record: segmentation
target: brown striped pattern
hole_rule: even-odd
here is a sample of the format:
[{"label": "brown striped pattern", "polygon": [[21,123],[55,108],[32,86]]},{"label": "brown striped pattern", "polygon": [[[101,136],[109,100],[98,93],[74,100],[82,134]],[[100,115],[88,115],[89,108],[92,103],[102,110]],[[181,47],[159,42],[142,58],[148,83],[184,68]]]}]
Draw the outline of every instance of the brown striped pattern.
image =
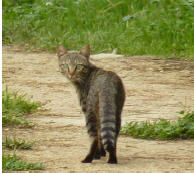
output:
[{"label": "brown striped pattern", "polygon": [[89,54],[90,54],[88,46],[82,49],[82,51],[78,52],[71,52],[63,51],[63,48],[58,49],[59,65],[60,70],[74,85],[76,87],[82,109],[85,115],[87,131],[91,139],[91,144],[90,149],[88,154],[82,162],[85,163],[92,162],[93,159],[100,159],[101,156],[106,156],[106,150],[109,154],[108,163],[117,163],[116,148],[117,138],[119,134],[121,123],[121,114],[125,99],[125,93],[123,85],[121,80],[114,72],[106,71],[102,69],[95,66],[89,62]]}]

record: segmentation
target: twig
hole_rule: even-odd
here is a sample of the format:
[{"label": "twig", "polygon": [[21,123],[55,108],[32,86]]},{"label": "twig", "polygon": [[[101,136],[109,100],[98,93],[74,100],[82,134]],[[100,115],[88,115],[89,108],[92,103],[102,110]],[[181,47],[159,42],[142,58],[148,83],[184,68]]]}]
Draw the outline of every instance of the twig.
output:
[{"label": "twig", "polygon": [[124,2],[119,2],[115,4],[111,4],[113,5],[102,12],[105,13],[110,10],[114,8],[123,3]]},{"label": "twig", "polygon": [[109,0],[105,0],[112,5],[114,4]]}]

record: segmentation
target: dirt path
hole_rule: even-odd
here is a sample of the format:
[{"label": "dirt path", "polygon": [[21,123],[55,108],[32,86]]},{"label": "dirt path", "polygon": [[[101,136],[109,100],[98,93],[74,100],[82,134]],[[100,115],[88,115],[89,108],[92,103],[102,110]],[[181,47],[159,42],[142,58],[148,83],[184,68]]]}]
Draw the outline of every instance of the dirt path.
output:
[{"label": "dirt path", "polygon": [[[48,111],[30,115],[29,120],[35,123],[34,129],[8,128],[3,128],[3,135],[14,135],[21,139],[38,141],[36,145],[32,150],[26,151],[18,151],[17,154],[26,160],[33,162],[43,162],[45,166],[45,172],[69,172],[74,173],[91,172],[110,173],[127,172],[133,173],[140,172],[175,172],[177,173],[194,172],[194,140],[166,141],[150,141],[120,136],[118,142],[118,165],[112,165],[106,164],[106,157],[99,161],[95,161],[91,164],[81,164],[79,160],[83,159],[88,150],[89,142],[84,124],[84,117],[80,110],[77,99],[76,93],[71,85],[58,71],[56,55],[47,53],[27,53],[16,48],[3,46],[3,89],[7,84],[10,89],[16,90],[33,95],[33,99],[45,103],[45,107]],[[106,69],[114,71],[122,78],[126,89],[127,97],[123,113],[123,123],[130,121],[155,120],[159,118],[172,119],[176,119],[180,110],[194,110],[194,62],[170,60],[160,60],[143,57],[128,57],[102,54],[91,57],[93,63]]]}]

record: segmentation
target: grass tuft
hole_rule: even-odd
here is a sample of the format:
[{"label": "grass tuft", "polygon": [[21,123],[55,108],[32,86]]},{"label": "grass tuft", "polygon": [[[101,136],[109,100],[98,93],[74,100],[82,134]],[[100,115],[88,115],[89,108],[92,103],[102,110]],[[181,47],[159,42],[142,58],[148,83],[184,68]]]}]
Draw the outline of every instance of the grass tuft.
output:
[{"label": "grass tuft", "polygon": [[24,149],[26,150],[31,149],[34,143],[32,142],[26,142],[25,140],[19,139],[14,138],[12,139],[6,136],[5,142],[3,142],[3,146],[7,148],[15,150],[18,149]]},{"label": "grass tuft", "polygon": [[8,89],[8,87],[6,87],[2,94],[2,124],[5,125],[20,125],[29,126],[29,124],[27,120],[22,116],[26,114],[32,113],[38,110],[38,109],[41,105],[41,103],[39,102],[33,102],[28,99],[27,98],[26,94],[20,95],[18,95],[18,92],[10,92]]},{"label": "grass tuft", "polygon": [[21,160],[17,157],[14,154],[13,156],[7,155],[3,155],[2,158],[2,166],[3,170],[21,171],[32,170],[42,170],[43,168],[43,164],[41,163],[29,163]]},{"label": "grass tuft", "polygon": [[127,135],[132,136],[137,138],[148,139],[170,140],[173,139],[189,139],[194,138],[194,111],[191,113],[184,113],[184,111],[179,112],[185,115],[182,117],[175,121],[161,120],[152,123],[150,122],[130,122],[125,124],[122,128],[120,132],[121,135]]},{"label": "grass tuft", "polygon": [[3,22],[2,32],[4,44],[20,44],[32,49],[51,50],[55,50],[58,43],[63,44],[64,46],[73,50],[77,50],[82,46],[86,44],[91,44],[93,53],[106,52],[111,52],[114,48],[118,48],[118,53],[132,55],[153,55],[167,57],[184,57],[194,59],[194,49],[194,0],[178,0],[174,1],[170,0],[122,0],[92,0],[88,1],[84,0],[42,0],[38,1],[34,0],[30,0],[26,1],[22,0],[2,0],[3,8],[2,12]]}]

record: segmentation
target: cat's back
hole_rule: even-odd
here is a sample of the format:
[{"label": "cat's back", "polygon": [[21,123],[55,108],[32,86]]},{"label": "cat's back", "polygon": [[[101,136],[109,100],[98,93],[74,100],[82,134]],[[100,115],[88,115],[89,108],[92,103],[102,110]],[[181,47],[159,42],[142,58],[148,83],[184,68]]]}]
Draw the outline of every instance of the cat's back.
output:
[{"label": "cat's back", "polygon": [[92,77],[91,84],[90,82],[90,87],[97,90],[98,92],[107,91],[112,91],[116,93],[119,92],[123,93],[124,96],[125,94],[124,87],[121,79],[115,72],[103,70],[103,69],[100,68],[96,70]]}]

